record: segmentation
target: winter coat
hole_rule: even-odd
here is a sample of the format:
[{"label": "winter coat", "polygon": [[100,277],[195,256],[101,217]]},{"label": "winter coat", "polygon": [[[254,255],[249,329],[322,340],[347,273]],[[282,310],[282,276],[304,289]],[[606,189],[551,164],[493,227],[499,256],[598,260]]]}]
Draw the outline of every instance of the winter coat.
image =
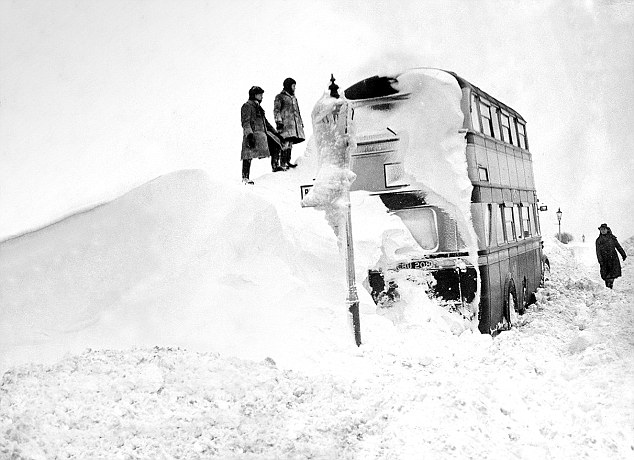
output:
[{"label": "winter coat", "polygon": [[619,251],[624,261],[626,258],[626,254],[616,238],[609,230],[605,235],[601,234],[596,240],[596,252],[598,261],[600,265],[600,272],[602,279],[614,279],[621,276],[621,267],[619,258],[616,251]]},{"label": "winter coat", "polygon": [[[257,101],[250,99],[242,105],[241,112],[241,122],[243,130],[243,135],[241,155],[242,160],[249,159],[270,157],[270,152],[269,145],[278,149],[281,148],[281,144],[278,133],[270,124],[265,116],[264,110]],[[255,148],[248,147],[247,136],[252,133],[254,135],[255,141]]]},{"label": "winter coat", "polygon": [[304,126],[299,109],[297,98],[285,90],[284,90],[276,96],[274,102],[274,114],[275,122],[279,127],[280,123],[283,127],[280,133],[283,139],[291,142],[295,144],[305,141],[305,136],[303,128]]}]

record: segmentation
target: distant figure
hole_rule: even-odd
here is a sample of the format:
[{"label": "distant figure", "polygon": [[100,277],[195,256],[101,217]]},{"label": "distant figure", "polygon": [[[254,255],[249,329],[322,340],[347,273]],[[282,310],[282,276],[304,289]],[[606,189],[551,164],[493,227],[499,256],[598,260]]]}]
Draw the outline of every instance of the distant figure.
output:
[{"label": "distant figure", "polygon": [[303,128],[303,123],[295,94],[296,82],[293,78],[286,78],[283,83],[283,90],[275,97],[274,104],[274,117],[276,122],[276,126],[282,138],[281,166],[284,170],[296,167],[296,164],[291,163],[291,152],[293,144],[302,143],[305,139]]},{"label": "distant figure", "polygon": [[582,243],[585,243],[585,235],[582,235]]},{"label": "distant figure", "polygon": [[613,284],[615,279],[621,276],[621,267],[617,252],[621,254],[624,262],[627,256],[617,239],[612,233],[607,224],[603,223],[599,228],[600,234],[596,241],[596,252],[598,261],[600,265],[600,273],[602,278],[605,282],[606,287],[613,289]]},{"label": "distant figure", "polygon": [[261,106],[264,90],[258,86],[254,86],[249,89],[248,94],[250,99],[241,106],[241,122],[243,130],[243,135],[241,155],[242,163],[242,180],[244,184],[255,184],[249,177],[250,173],[251,161],[254,158],[265,158],[270,156],[273,170],[275,170],[281,148],[281,141],[278,133],[267,120],[265,116],[264,110]]}]

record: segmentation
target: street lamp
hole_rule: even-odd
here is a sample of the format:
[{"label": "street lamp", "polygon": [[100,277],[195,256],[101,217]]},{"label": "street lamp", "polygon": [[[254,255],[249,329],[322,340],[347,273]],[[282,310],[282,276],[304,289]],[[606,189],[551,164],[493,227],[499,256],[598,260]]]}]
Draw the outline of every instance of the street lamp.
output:
[{"label": "street lamp", "polygon": [[559,226],[558,233],[558,238],[561,243],[561,222],[562,212],[559,207],[558,210],[556,213],[558,221],[558,228]]}]

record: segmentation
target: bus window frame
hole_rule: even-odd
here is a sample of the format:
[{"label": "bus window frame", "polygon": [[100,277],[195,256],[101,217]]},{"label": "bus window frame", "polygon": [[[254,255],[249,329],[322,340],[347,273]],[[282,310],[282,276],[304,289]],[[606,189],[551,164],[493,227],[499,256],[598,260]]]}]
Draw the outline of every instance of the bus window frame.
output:
[{"label": "bus window frame", "polygon": [[[412,237],[424,252],[429,253],[433,253],[438,252],[440,245],[440,230],[439,221],[436,209],[434,207],[427,205],[407,207],[390,211],[390,214],[398,217],[410,233]],[[413,232],[406,222],[408,222],[401,217],[401,213],[406,213],[415,211],[416,210],[429,211],[431,214],[433,227],[435,232],[435,246],[432,248],[427,248],[423,247],[417,237],[418,234]]]},{"label": "bus window frame", "polygon": [[535,224],[537,235],[541,235],[540,221],[538,208],[534,204],[533,208],[534,212]]},{"label": "bus window frame", "polygon": [[[512,203],[504,203],[502,206],[503,224],[505,240],[508,243],[517,241],[515,233],[515,224],[513,218],[513,207]],[[508,225],[510,222],[511,236],[513,238],[509,238],[508,231]],[[510,220],[507,220],[507,211],[510,218]]]},{"label": "bus window frame", "polygon": [[[471,120],[472,130],[482,133],[482,128],[480,115],[479,104],[479,96],[475,93],[471,91],[471,104],[470,108],[471,112]],[[477,127],[474,123],[474,113],[477,121]]]},{"label": "bus window frame", "polygon": [[[525,123],[521,121],[516,119],[516,127],[518,138],[518,146],[524,150],[528,150],[528,141],[526,131],[526,125]],[[522,128],[522,133],[520,136],[520,125]]]},{"label": "bus window frame", "polygon": [[493,223],[493,213],[492,209],[493,205],[492,203],[487,203],[485,207],[486,211],[486,215],[484,225],[485,238],[486,246],[490,247],[494,246],[492,241],[493,237],[493,231],[492,233]]},{"label": "bus window frame", "polygon": [[[516,141],[517,135],[513,137],[513,131],[516,130],[515,119],[510,113],[504,110],[500,110],[500,127],[502,134],[502,140],[511,145],[518,145]],[[506,119],[508,124],[505,127],[503,120]],[[506,139],[506,133],[508,132],[509,139]]]},{"label": "bus window frame", "polygon": [[[520,211],[521,215],[520,216],[522,223],[522,229],[524,233],[524,238],[529,238],[533,236],[532,228],[532,224],[530,214],[530,204],[526,203],[521,203],[520,207]],[[524,224],[527,224],[525,229]]]},{"label": "bus window frame", "polygon": [[504,224],[504,204],[496,204],[495,205],[497,209],[495,213],[496,242],[496,246],[501,246],[505,244],[506,240]]},{"label": "bus window frame", "polygon": [[524,235],[522,225],[522,221],[520,207],[516,202],[513,206],[513,215],[515,235],[517,241],[524,239]]},{"label": "bus window frame", "polygon": [[[480,115],[481,133],[490,137],[494,137],[493,132],[493,127],[491,117],[491,104],[486,100],[482,98],[479,98],[479,111]],[[485,124],[483,118],[487,118],[485,119],[488,120],[488,131],[490,132],[485,132],[484,129]],[[488,117],[485,117],[482,110],[483,105],[487,107]]]}]

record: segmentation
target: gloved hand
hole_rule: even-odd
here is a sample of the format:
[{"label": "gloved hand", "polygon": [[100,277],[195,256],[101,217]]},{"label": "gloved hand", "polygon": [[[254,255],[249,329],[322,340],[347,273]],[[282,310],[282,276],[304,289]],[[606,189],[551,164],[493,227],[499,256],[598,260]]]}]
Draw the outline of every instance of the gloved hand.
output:
[{"label": "gloved hand", "polygon": [[283,124],[284,123],[278,122],[276,124],[276,128],[278,132],[282,131],[284,127]]},{"label": "gloved hand", "polygon": [[253,133],[249,133],[247,136],[247,144],[249,148],[254,148],[256,143],[255,142],[255,138]]}]

